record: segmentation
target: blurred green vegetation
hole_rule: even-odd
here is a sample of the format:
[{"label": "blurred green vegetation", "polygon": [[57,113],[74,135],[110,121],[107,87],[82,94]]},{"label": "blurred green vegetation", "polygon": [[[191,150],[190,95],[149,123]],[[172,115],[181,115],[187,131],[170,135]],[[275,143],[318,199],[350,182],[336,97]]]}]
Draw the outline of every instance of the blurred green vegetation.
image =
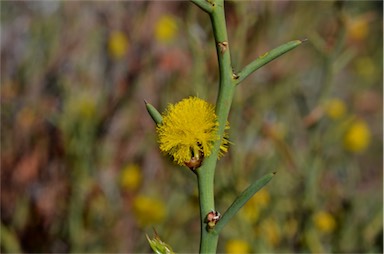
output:
[{"label": "blurred green vegetation", "polygon": [[[218,86],[217,63],[210,23],[206,14],[189,2],[163,2],[3,1],[1,8],[1,252],[151,252],[144,234],[152,235],[154,226],[163,241],[167,242],[177,252],[197,252],[200,230],[195,176],[187,169],[174,165],[159,153],[152,119],[147,115],[143,100],[147,100],[161,111],[169,104],[191,95],[196,95],[214,104]],[[215,181],[217,210],[223,212],[237,195],[253,180],[269,172],[277,171],[276,177],[250,201],[224,230],[219,242],[218,252],[370,252],[383,253],[383,195],[382,102],[383,52],[382,1],[252,1],[246,2],[226,2],[227,23],[234,71],[238,71],[256,57],[287,41],[308,38],[308,42],[259,70],[238,87],[229,119],[231,147],[228,154],[219,161]]]}]

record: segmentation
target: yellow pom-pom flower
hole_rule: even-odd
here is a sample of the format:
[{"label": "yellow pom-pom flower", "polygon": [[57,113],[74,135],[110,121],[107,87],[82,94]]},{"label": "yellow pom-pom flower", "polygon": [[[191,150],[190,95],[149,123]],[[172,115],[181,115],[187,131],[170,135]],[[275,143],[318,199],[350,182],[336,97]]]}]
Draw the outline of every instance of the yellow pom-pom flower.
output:
[{"label": "yellow pom-pom flower", "polygon": [[358,153],[364,151],[368,146],[370,142],[371,138],[371,133],[365,121],[361,120],[355,120],[349,127],[344,137],[344,145],[345,149],[349,151]]},{"label": "yellow pom-pom flower", "polygon": [[324,233],[329,233],[333,232],[336,226],[336,222],[333,216],[329,213],[325,211],[320,211],[315,214],[314,213],[313,220],[315,225],[318,230]]},{"label": "yellow pom-pom flower", "polygon": [[75,94],[68,99],[67,102],[65,110],[68,115],[74,118],[85,120],[89,120],[94,119],[97,115],[97,98],[94,97],[84,92],[76,92],[76,94]]},{"label": "yellow pom-pom flower", "polygon": [[161,17],[160,17],[155,26],[155,37],[157,41],[164,43],[168,43],[172,41],[176,37],[178,30],[178,26],[175,17],[174,17],[170,15],[165,15]]},{"label": "yellow pom-pom flower", "polygon": [[281,234],[281,230],[275,219],[271,218],[267,218],[260,222],[259,228],[256,228],[256,232],[263,238],[268,245],[273,246],[277,246],[280,242],[282,237]]},{"label": "yellow pom-pom flower", "polygon": [[108,51],[111,56],[115,59],[119,59],[123,57],[124,57],[128,50],[129,44],[127,36],[122,32],[118,31],[113,31],[110,35],[108,42]]},{"label": "yellow pom-pom flower", "polygon": [[[218,128],[218,121],[215,112],[214,106],[199,98],[195,97],[189,97],[175,104],[170,104],[162,115],[162,123],[158,125],[157,129],[158,139],[161,151],[170,155],[177,164],[182,165],[186,165],[194,170],[200,165],[192,166],[188,164],[195,160],[201,163],[201,159],[210,155],[215,141],[219,139],[217,132]],[[225,133],[220,149],[221,155],[227,151],[229,142]],[[227,123],[226,129],[230,128]]]},{"label": "yellow pom-pom flower", "polygon": [[378,75],[379,71],[379,69],[377,65],[372,57],[360,57],[356,59],[354,66],[357,74],[362,77],[369,81],[373,81]]},{"label": "yellow pom-pom flower", "polygon": [[339,119],[345,115],[346,111],[346,106],[344,102],[341,99],[335,98],[328,100],[325,105],[325,109],[326,113],[330,118],[335,120],[338,119]]},{"label": "yellow pom-pom flower", "polygon": [[138,189],[142,181],[142,174],[140,169],[138,165],[136,164],[129,164],[122,170],[119,180],[120,178],[120,184],[123,189],[130,191],[134,191]]},{"label": "yellow pom-pom flower", "polygon": [[227,241],[225,248],[226,252],[227,253],[235,254],[235,253],[239,254],[242,253],[242,254],[246,253],[250,253],[250,246],[246,241],[239,239],[234,239]]},{"label": "yellow pom-pom flower", "polygon": [[364,39],[368,36],[369,32],[369,27],[370,17],[367,15],[363,15],[359,17],[351,18],[347,19],[347,36],[351,39],[356,41],[360,41]]}]

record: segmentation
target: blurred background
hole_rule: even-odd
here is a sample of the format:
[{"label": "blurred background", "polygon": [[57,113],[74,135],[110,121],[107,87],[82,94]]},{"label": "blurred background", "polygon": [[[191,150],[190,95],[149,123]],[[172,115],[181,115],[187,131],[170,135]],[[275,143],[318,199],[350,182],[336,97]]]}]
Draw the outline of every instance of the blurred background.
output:
[{"label": "blurred background", "polygon": [[[154,227],[161,238],[179,253],[198,252],[200,232],[196,179],[189,169],[177,166],[159,152],[153,122],[146,112],[144,99],[162,111],[168,105],[189,96],[197,96],[215,104],[218,87],[218,69],[209,16],[190,2],[16,1],[1,2],[1,252],[64,252],[147,253],[151,251],[144,234],[152,236]],[[225,3],[232,63],[235,72],[266,51],[291,40],[308,38],[307,42],[259,70],[243,82],[237,89],[229,119],[231,147],[228,154],[219,161],[216,173],[215,188],[216,209],[222,214],[237,195],[253,181],[267,173],[278,172],[273,180],[247,203],[224,230],[219,241],[218,251],[230,253],[334,252],[383,253],[383,112],[382,108],[383,82],[383,6],[381,1],[231,1]]]}]

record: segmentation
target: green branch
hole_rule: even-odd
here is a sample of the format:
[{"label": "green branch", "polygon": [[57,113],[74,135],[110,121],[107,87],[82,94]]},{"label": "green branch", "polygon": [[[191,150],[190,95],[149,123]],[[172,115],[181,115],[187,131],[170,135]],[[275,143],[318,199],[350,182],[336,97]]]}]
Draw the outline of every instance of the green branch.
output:
[{"label": "green branch", "polygon": [[213,7],[215,6],[214,0],[210,1],[206,0],[191,0],[191,2],[198,6],[200,8],[204,11],[208,13],[211,13],[213,11]]},{"label": "green branch", "polygon": [[295,48],[307,40],[294,40],[280,46],[260,56],[252,62],[246,66],[238,73],[233,75],[233,79],[235,84],[237,85],[255,71],[273,60],[282,55]]}]

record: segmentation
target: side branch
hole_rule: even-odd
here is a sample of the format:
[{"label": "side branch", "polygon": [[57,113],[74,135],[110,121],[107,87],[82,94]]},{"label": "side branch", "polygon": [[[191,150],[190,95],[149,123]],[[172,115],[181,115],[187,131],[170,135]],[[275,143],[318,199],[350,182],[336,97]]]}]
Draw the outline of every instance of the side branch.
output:
[{"label": "side branch", "polygon": [[223,215],[216,225],[214,232],[218,234],[229,221],[251,197],[270,181],[276,173],[275,172],[266,175],[261,178],[252,184],[238,196],[232,204]]},{"label": "side branch", "polygon": [[273,60],[287,52],[295,48],[307,40],[294,40],[280,46],[260,56],[252,62],[243,68],[239,73],[235,74],[233,74],[233,81],[235,85],[237,85],[255,71]]},{"label": "side branch", "polygon": [[191,2],[198,6],[200,8],[204,11],[208,13],[212,13],[213,9],[213,8],[215,5],[214,0],[211,1],[207,0],[191,0]]}]

